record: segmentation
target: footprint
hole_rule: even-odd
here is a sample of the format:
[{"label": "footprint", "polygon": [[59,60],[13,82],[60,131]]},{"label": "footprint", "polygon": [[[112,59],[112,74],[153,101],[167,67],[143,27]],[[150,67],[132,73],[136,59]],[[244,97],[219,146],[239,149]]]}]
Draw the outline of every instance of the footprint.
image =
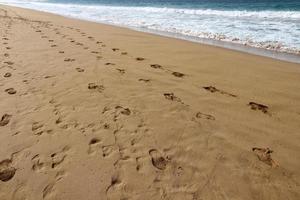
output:
[{"label": "footprint", "polygon": [[95,54],[99,54],[101,52],[95,51],[91,51],[91,53]]},{"label": "footprint", "polygon": [[62,150],[56,153],[51,154],[52,161],[51,168],[53,168],[53,169],[57,167],[62,164],[67,156],[66,153],[70,148],[67,146],[65,146]]},{"label": "footprint", "polygon": [[274,151],[268,148],[259,148],[256,147],[252,148],[252,150],[257,156],[259,160],[263,162],[272,167],[277,167],[278,165],[278,163],[273,160],[271,156],[271,152],[272,154],[273,152]]},{"label": "footprint", "polygon": [[109,156],[112,152],[113,151],[113,147],[110,145],[106,146],[102,146],[102,156],[105,157]]},{"label": "footprint", "polygon": [[118,173],[114,174],[111,178],[111,184],[107,187],[106,192],[107,194],[110,189],[111,188],[112,188],[120,184],[122,183],[120,182],[122,182],[119,174]]},{"label": "footprint", "polygon": [[54,42],[54,40],[47,40],[50,42]]},{"label": "footprint", "polygon": [[150,158],[151,156],[152,165],[156,168],[160,170],[165,170],[167,166],[168,162],[159,152],[159,151],[155,149],[151,149],[149,152]]},{"label": "footprint", "polygon": [[96,147],[98,146],[101,141],[100,139],[96,138],[92,138],[89,143],[89,145],[88,154],[92,154],[96,151]]},{"label": "footprint", "polygon": [[44,199],[50,195],[51,195],[54,190],[54,185],[56,184],[53,183],[48,184],[44,189],[43,192],[43,199]]},{"label": "footprint", "polygon": [[174,93],[164,93],[165,98],[172,101],[182,102],[181,99],[175,96]]},{"label": "footprint", "polygon": [[105,129],[109,129],[110,127],[110,125],[106,123],[103,125],[104,130]]},{"label": "footprint", "polygon": [[121,112],[120,113],[124,115],[130,115],[131,113],[130,109],[128,108],[122,108]]},{"label": "footprint", "polygon": [[101,44],[102,42],[101,41],[97,41],[96,44]]},{"label": "footprint", "polygon": [[119,48],[112,48],[113,51],[119,51]]},{"label": "footprint", "polygon": [[104,86],[102,85],[98,85],[95,83],[89,83],[88,85],[88,89],[93,90],[99,90],[97,91],[102,92],[104,90]]},{"label": "footprint", "polygon": [[84,72],[85,70],[81,68],[76,68],[77,72]]},{"label": "footprint", "polygon": [[139,81],[146,82],[150,82],[150,79],[141,79],[143,78],[139,79]]},{"label": "footprint", "polygon": [[45,167],[45,163],[44,163],[40,161],[40,157],[38,153],[37,155],[36,155],[31,159],[33,163],[32,168],[32,170],[38,172],[44,168]]},{"label": "footprint", "polygon": [[40,122],[34,122],[32,125],[32,131],[33,131],[35,135],[41,135],[44,131],[40,129],[45,125],[38,123]]},{"label": "footprint", "polygon": [[11,95],[16,94],[16,90],[13,88],[9,88],[4,91]]},{"label": "footprint", "polygon": [[158,64],[151,64],[150,67],[157,69],[162,69],[162,66]]},{"label": "footprint", "polygon": [[63,60],[66,62],[71,62],[75,61],[75,59],[67,58]]},{"label": "footprint", "polygon": [[121,69],[117,68],[116,70],[120,72],[118,73],[125,74],[125,69]]},{"label": "footprint", "polygon": [[4,64],[11,65],[13,65],[15,63],[11,61],[5,61]]},{"label": "footprint", "polygon": [[7,78],[12,76],[12,74],[8,72],[4,74],[4,77]]},{"label": "footprint", "polygon": [[6,182],[10,180],[14,177],[16,170],[13,166],[12,168],[12,161],[9,159],[5,159],[0,162],[0,180],[4,182]]},{"label": "footprint", "polygon": [[129,53],[125,52],[121,52],[121,55],[127,55]]},{"label": "footprint", "polygon": [[251,109],[254,110],[259,110],[266,114],[268,114],[268,111],[269,107],[265,105],[253,102],[249,102],[248,107],[249,105]]},{"label": "footprint", "polygon": [[52,78],[56,76],[53,75],[48,75],[43,78],[47,79]]},{"label": "footprint", "polygon": [[121,106],[116,106],[115,109],[120,111],[121,114],[126,115],[130,115],[131,113],[130,109],[129,108],[125,108]]},{"label": "footprint", "polygon": [[212,93],[217,93],[215,92],[222,94],[233,97],[238,97],[235,95],[230,93],[220,90],[215,87],[211,86],[202,87],[204,88],[204,89]]},{"label": "footprint", "polygon": [[142,166],[141,162],[140,161],[141,157],[137,157],[136,160],[136,171],[140,171]]},{"label": "footprint", "polygon": [[202,113],[200,112],[199,111],[196,115],[196,118],[203,118],[209,120],[215,120],[215,117],[211,115]]},{"label": "footprint", "polygon": [[180,78],[184,76],[185,76],[185,74],[178,72],[174,72],[171,74],[177,77],[181,77]]},{"label": "footprint", "polygon": [[116,65],[113,63],[111,63],[107,62],[109,63],[105,63],[105,65]]},{"label": "footprint", "polygon": [[5,126],[9,123],[12,116],[13,115],[5,114],[1,117],[0,124],[0,126]]},{"label": "footprint", "polygon": [[137,61],[141,61],[145,60],[145,58],[139,57],[136,58]]},{"label": "footprint", "polygon": [[51,47],[57,47],[57,45],[51,45]]},{"label": "footprint", "polygon": [[63,51],[59,51],[60,54],[63,54],[65,52]]},{"label": "footprint", "polygon": [[9,57],[9,54],[8,53],[4,53],[4,57]]},{"label": "footprint", "polygon": [[218,92],[219,90],[212,86],[207,86],[209,87],[203,87],[204,89],[210,91],[212,93]]}]

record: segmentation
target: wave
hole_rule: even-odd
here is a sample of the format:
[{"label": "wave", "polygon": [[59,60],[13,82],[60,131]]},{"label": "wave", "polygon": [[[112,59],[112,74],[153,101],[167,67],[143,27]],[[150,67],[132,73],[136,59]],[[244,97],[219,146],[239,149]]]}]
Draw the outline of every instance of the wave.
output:
[{"label": "wave", "polygon": [[55,13],[66,16],[127,27],[152,31],[156,31],[197,38],[206,38],[216,40],[225,41],[276,51],[300,54],[300,11],[261,11],[231,10],[191,9],[160,7],[137,7],[115,6],[93,5],[85,5],[53,3],[34,1],[25,2],[21,1],[11,0],[8,4]]}]

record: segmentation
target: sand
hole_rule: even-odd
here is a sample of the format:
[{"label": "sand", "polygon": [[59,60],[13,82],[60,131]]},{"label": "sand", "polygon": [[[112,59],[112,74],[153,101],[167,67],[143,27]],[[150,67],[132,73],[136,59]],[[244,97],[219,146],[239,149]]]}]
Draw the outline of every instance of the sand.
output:
[{"label": "sand", "polygon": [[77,20],[35,11],[0,5],[1,62],[0,67],[0,200],[38,200],[42,199],[65,200],[100,200],[104,199],[129,200],[165,199],[176,200],[235,200],[300,199],[300,65],[210,46],[138,32],[122,28]]}]

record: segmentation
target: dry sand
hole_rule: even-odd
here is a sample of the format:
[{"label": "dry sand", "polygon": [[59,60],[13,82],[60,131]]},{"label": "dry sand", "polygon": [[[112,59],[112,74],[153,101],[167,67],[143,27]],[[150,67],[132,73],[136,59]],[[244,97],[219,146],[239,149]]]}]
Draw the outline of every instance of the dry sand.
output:
[{"label": "dry sand", "polygon": [[65,200],[87,200],[118,199],[139,200],[150,199],[237,200],[300,199],[300,65],[194,43],[137,32],[126,29],[66,18],[50,14],[5,6],[0,6],[1,56],[0,77],[0,200],[38,200],[42,199]]}]

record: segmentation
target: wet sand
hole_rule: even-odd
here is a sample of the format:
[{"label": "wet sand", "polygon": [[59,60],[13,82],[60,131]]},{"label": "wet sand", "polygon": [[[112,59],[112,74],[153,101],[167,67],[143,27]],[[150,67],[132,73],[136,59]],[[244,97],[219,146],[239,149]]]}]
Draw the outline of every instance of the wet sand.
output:
[{"label": "wet sand", "polygon": [[0,35],[1,39],[0,72],[0,199],[24,200],[119,199],[125,200],[154,199],[233,200],[300,199],[300,65],[215,47],[133,31],[127,29],[72,19],[46,13],[0,5]]}]

